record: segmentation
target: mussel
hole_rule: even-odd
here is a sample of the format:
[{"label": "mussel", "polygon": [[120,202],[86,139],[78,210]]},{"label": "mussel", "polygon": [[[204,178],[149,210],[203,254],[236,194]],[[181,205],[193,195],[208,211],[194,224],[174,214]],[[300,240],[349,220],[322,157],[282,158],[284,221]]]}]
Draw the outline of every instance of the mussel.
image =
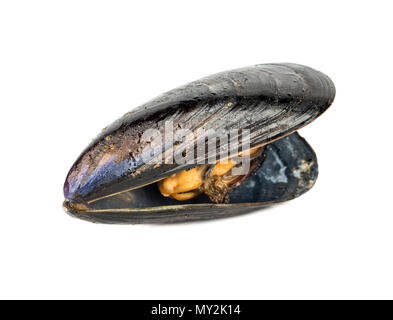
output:
[{"label": "mussel", "polygon": [[308,191],[315,183],[318,173],[317,157],[311,147],[296,131],[320,116],[333,102],[335,95],[334,83],[324,74],[309,67],[296,64],[285,63],[281,64],[262,64],[215,74],[165,93],[126,114],[106,128],[89,144],[70,169],[64,185],[64,208],[70,215],[93,222],[110,223],[162,223],[209,219],[236,215],[256,210],[262,207],[292,199]]}]

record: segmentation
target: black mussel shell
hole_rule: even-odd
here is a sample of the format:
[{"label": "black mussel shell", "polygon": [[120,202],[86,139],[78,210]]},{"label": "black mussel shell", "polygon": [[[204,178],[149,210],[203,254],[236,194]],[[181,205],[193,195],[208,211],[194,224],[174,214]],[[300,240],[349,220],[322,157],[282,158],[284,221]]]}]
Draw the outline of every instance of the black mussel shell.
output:
[{"label": "black mussel shell", "polygon": [[[171,221],[207,218],[211,215],[224,215],[247,211],[264,203],[284,201],[303,193],[290,189],[294,184],[282,184],[278,190],[265,181],[261,190],[256,190],[257,197],[247,200],[238,194],[248,185],[262,183],[256,174],[237,190],[233,191],[229,205],[216,205],[211,203],[195,203],[205,200],[191,201],[197,209],[186,208],[186,212],[182,213],[187,204],[162,197],[158,201],[154,195],[157,190],[151,184],[181,170],[192,168],[195,164],[184,163],[164,164],[158,165],[151,160],[158,154],[151,155],[148,147],[150,142],[140,138],[147,129],[155,129],[164,135],[165,124],[171,122],[174,128],[186,129],[193,133],[200,129],[215,130],[217,137],[239,131],[231,139],[241,140],[241,132],[246,129],[250,131],[250,147],[266,145],[270,155],[274,146],[287,143],[286,147],[290,148],[293,143],[312,154],[311,158],[304,157],[305,169],[309,159],[312,163],[316,173],[316,160],[309,146],[293,132],[313,121],[329,107],[335,97],[335,89],[331,80],[324,74],[311,68],[295,64],[265,64],[225,72],[210,76],[165,93],[128,113],[108,127],[84,150],[72,167],[64,184],[65,208],[70,213],[85,218],[93,216],[95,221],[118,222],[131,222],[162,221],[166,219]],[[195,139],[178,150],[176,143],[170,144],[163,142],[160,146],[160,155],[170,151],[176,157],[186,149],[196,155]],[[125,209],[119,198],[138,194],[137,199]],[[208,154],[198,154],[195,163],[208,159]],[[217,155],[221,155],[222,145],[217,143]],[[137,217],[131,218],[133,210],[140,210]],[[304,184],[311,187],[314,177]],[[265,163],[261,169],[271,168]],[[90,216],[88,210],[95,210]],[[144,196],[140,192],[150,192]],[[113,211],[96,212],[109,209]],[[292,169],[298,165],[293,163]],[[228,206],[232,208],[228,214]]]}]

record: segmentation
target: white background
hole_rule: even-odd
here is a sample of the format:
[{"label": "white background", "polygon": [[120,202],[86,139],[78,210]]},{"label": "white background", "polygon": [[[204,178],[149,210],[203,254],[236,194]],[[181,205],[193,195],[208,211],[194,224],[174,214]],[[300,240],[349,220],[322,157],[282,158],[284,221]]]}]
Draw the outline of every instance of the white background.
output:
[{"label": "white background", "polygon": [[[1,115],[0,298],[234,298],[268,299],[283,298],[393,298],[392,143],[392,87],[393,83],[392,8],[389,1],[160,1],[2,1],[0,5],[0,97]],[[185,83],[213,73],[254,64],[270,62],[293,62],[308,65],[330,75],[338,90],[334,104],[322,117],[300,132],[315,149],[319,160],[320,175],[314,189],[298,199],[257,213],[218,221],[160,226],[143,225],[133,226],[96,225],[69,217],[62,210],[62,189],[66,174],[79,153],[101,129],[131,109],[161,93]]]}]

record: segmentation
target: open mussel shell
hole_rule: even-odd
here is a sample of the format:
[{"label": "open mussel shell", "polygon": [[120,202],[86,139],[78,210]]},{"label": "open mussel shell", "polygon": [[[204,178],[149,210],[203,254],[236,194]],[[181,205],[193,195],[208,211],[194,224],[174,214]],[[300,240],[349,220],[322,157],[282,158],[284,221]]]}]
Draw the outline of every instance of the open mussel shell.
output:
[{"label": "open mussel shell", "polygon": [[[300,195],[311,188],[317,176],[317,159],[311,148],[295,131],[311,122],[326,110],[334,100],[335,90],[332,81],[324,74],[308,67],[294,64],[265,64],[224,72],[204,78],[168,92],[126,114],[104,130],[85,150],[71,168],[64,186],[64,207],[71,215],[95,222],[122,223],[171,222],[205,219],[240,214],[274,203],[291,199]],[[185,129],[193,133],[200,129],[209,130],[241,140],[241,132],[245,129],[250,131],[250,148],[264,146],[264,164],[243,183],[231,192],[228,204],[213,204],[205,195],[182,202],[162,196],[154,183],[182,170],[191,168],[209,157],[208,153],[196,152],[196,141],[188,141],[179,151],[175,140],[173,144],[164,141],[159,145],[160,155],[171,153],[176,157],[185,150],[198,155],[193,164],[187,163],[158,164],[152,160],[158,155],[148,148],[150,142],[140,138],[150,128],[164,134],[166,123],[170,123],[176,128]],[[218,158],[222,154],[224,145],[216,145]]]}]

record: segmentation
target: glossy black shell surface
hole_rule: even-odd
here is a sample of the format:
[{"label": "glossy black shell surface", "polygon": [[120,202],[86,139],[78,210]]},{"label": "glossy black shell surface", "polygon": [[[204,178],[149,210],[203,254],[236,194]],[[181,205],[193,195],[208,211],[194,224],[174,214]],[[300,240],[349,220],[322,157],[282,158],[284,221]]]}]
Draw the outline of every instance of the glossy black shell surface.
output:
[{"label": "glossy black shell surface", "polygon": [[[140,140],[142,133],[148,129],[153,128],[163,132],[165,123],[171,120],[176,128],[185,128],[193,132],[200,128],[219,130],[227,134],[234,129],[247,129],[251,131],[251,146],[264,145],[281,138],[308,124],[324,112],[331,104],[335,95],[334,85],[326,75],[309,67],[293,64],[265,64],[224,72],[204,78],[168,92],[152,100],[128,113],[101,132],[79,157],[70,170],[64,185],[64,194],[66,201],[77,203],[88,203],[115,193],[137,188],[152,183],[178,171],[192,167],[187,164],[156,165],[142,160],[143,153],[148,143]],[[176,147],[172,145],[162,145],[163,152],[170,150],[176,155]],[[220,144],[217,148],[219,154]]]}]

